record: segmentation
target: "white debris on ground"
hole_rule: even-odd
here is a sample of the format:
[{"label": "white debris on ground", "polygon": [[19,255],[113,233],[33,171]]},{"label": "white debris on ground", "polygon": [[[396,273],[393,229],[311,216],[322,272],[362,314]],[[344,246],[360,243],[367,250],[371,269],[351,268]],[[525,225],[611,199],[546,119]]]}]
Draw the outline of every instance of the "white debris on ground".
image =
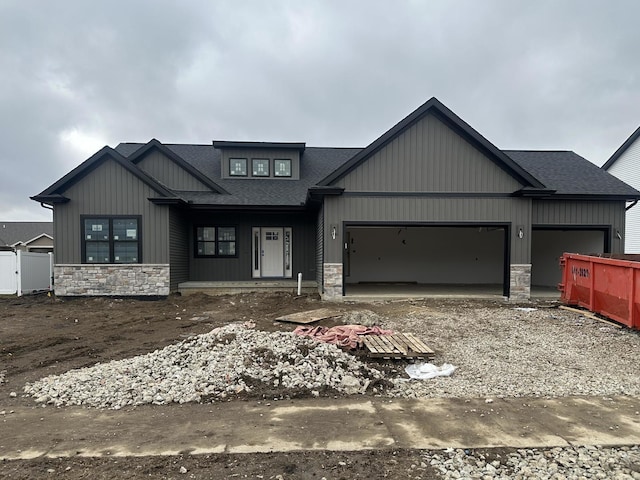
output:
[{"label": "white debris on ground", "polygon": [[443,479],[497,479],[501,480],[526,479],[621,479],[640,479],[640,446],[610,448],[591,446],[581,446],[546,449],[522,449],[498,454],[494,451],[477,452],[473,450],[451,449],[436,453],[429,452],[423,456],[425,463],[429,464],[440,473]]},{"label": "white debris on ground", "polygon": [[132,405],[195,402],[225,398],[230,395],[251,391],[256,385],[262,387],[266,385],[282,392],[304,390],[315,395],[328,388],[346,394],[363,394],[372,382],[382,377],[382,373],[365,365],[353,356],[333,345],[316,342],[310,339],[283,332],[270,333],[249,328],[244,325],[232,324],[143,355],[67,372],[61,375],[47,377],[26,385],[24,391],[38,402],[57,406],[76,405],[116,409]]}]

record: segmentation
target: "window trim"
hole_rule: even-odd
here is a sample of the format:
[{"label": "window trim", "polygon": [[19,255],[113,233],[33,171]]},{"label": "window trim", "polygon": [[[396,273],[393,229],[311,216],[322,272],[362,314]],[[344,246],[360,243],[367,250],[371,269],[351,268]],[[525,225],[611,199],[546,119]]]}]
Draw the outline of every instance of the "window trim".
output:
[{"label": "window trim", "polygon": [[[274,158],[274,175],[272,176],[279,178],[288,178],[292,177],[293,163],[292,159],[288,158]],[[289,168],[289,172],[287,175],[279,174],[276,166],[278,161],[279,162],[288,162]]]},{"label": "window trim", "polygon": [[[232,177],[247,177],[249,172],[248,158],[244,157],[231,157],[230,156],[228,165],[229,171],[229,176]],[[244,162],[245,172],[244,174],[234,173],[232,169],[232,161],[236,161],[239,160],[243,160]]]},{"label": "window trim", "polygon": [[[230,225],[226,224],[222,225],[198,224],[194,225],[193,234],[193,254],[194,258],[238,258],[238,246],[239,240],[238,231],[239,229],[237,225]],[[217,252],[213,255],[201,254],[198,253],[198,245],[199,241],[197,232],[199,228],[215,228],[214,236],[215,240],[213,242],[209,241],[209,242],[214,243],[214,251]],[[234,228],[235,241],[220,241],[218,238],[218,230],[221,228]],[[218,246],[219,242],[230,243],[235,243],[235,254],[231,255],[222,255],[218,254]]]},{"label": "window trim", "polygon": [[[104,215],[82,214],[80,218],[81,254],[81,264],[94,265],[134,265],[143,263],[142,252],[142,215]],[[100,242],[109,242],[109,262],[90,262],[86,260],[86,253],[87,239],[85,237],[85,220],[107,220],[109,227],[109,240],[100,240]],[[115,242],[128,243],[135,242],[131,240],[115,240],[113,237],[113,220],[128,219],[136,220],[137,224],[137,239],[134,241],[137,242],[137,258],[136,262],[127,262],[115,261]],[[99,242],[92,240],[88,240],[90,242]]]},{"label": "window trim", "polygon": [[[271,177],[271,159],[269,158],[261,158],[255,157],[257,158],[251,158],[251,176],[257,178],[266,178]],[[257,161],[266,161],[267,167],[266,174],[257,174],[255,173],[254,162]]]}]

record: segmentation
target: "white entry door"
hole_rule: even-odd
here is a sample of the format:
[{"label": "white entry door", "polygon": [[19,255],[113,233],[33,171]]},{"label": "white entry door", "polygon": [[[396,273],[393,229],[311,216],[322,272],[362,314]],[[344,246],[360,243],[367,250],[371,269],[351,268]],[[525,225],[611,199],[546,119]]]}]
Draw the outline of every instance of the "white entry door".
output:
[{"label": "white entry door", "polygon": [[252,278],[292,278],[292,227],[252,227],[252,261],[253,266]]},{"label": "white entry door", "polygon": [[283,228],[263,228],[261,242],[262,251],[261,274],[262,277],[284,277],[284,235]]}]

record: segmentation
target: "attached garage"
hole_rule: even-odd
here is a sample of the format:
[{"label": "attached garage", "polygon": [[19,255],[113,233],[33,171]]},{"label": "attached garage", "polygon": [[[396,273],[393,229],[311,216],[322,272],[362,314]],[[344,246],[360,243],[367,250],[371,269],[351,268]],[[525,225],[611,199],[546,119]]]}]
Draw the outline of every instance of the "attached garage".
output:
[{"label": "attached garage", "polygon": [[311,192],[322,197],[321,222],[324,229],[322,240],[322,295],[328,299],[354,295],[362,286],[378,284],[377,294],[384,294],[384,284],[392,291],[403,285],[445,286],[451,293],[464,286],[475,286],[478,292],[495,287],[494,292],[515,301],[529,299],[532,287],[554,288],[559,281],[558,259],[565,250],[586,253],[618,253],[623,249],[625,201],[636,199],[640,194],[585,159],[569,151],[528,151],[500,150],[436,100],[432,99],[396,125],[320,182]]},{"label": "attached garage", "polygon": [[345,278],[345,294],[356,293],[363,290],[362,286],[390,284],[415,285],[435,289],[444,287],[453,292],[460,286],[472,286],[497,295],[508,295],[508,274],[509,256],[509,225],[491,224],[462,225],[412,224],[398,224],[372,225],[347,225],[345,235],[347,247],[344,252]]}]

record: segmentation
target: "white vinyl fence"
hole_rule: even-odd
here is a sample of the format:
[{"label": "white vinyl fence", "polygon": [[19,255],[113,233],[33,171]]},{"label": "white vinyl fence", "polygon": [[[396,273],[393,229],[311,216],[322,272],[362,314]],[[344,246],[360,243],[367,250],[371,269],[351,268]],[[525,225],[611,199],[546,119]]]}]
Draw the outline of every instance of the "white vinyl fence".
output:
[{"label": "white vinyl fence", "polygon": [[20,251],[14,252],[8,252],[0,251],[0,294],[17,294],[18,296],[35,292],[42,291],[52,290],[53,266],[53,255],[50,253],[36,253]]}]

